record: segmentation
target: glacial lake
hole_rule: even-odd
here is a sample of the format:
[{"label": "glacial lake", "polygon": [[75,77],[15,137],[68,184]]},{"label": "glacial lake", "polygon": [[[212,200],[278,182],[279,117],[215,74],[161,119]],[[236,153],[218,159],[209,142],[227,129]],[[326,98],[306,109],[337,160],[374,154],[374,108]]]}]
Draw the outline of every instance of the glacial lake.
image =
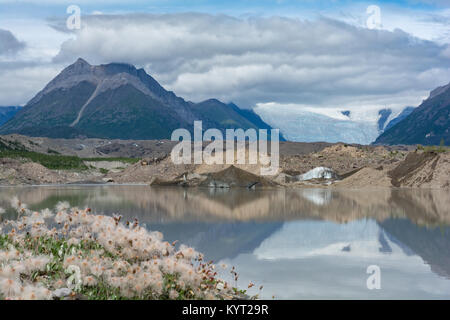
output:
[{"label": "glacial lake", "polygon": [[[176,240],[192,246],[218,265],[235,266],[239,275],[238,286],[245,289],[250,281],[256,285],[248,293],[257,293],[255,287],[264,286],[260,297],[270,299],[400,299],[450,299],[450,193],[446,190],[378,189],[368,190],[306,189],[247,190],[243,189],[230,190],[166,188],[143,186],[70,186],[0,187],[0,207],[7,208],[6,217],[14,217],[8,202],[16,195],[33,210],[53,207],[60,201],[68,201],[72,206],[89,207],[96,213],[121,214],[124,220],[137,219],[149,229],[163,232],[165,239],[171,242]],[[368,278],[367,267],[377,265],[380,271],[380,289],[369,290],[366,283]],[[228,271],[221,271],[224,278],[235,284]]]}]

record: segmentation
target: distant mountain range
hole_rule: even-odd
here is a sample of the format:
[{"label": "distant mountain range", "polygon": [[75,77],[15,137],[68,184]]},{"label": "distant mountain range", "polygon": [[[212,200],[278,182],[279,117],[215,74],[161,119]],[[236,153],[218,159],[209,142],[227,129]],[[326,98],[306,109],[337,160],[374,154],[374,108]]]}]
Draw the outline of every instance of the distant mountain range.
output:
[{"label": "distant mountain range", "polygon": [[388,128],[385,132],[378,137],[374,144],[411,144],[438,145],[443,141],[445,145],[450,145],[450,84],[437,88],[431,92],[429,98],[424,101],[420,106],[415,109],[401,121]]},{"label": "distant mountain range", "polygon": [[254,110],[242,109],[232,103],[227,104],[215,99],[211,99],[198,103],[187,101],[166,90],[143,69],[137,69],[130,64],[116,63],[94,66],[80,58],[73,64],[67,67],[23,107],[0,107],[0,134],[16,133],[25,135],[58,138],[76,138],[91,137],[115,139],[159,139],[170,138],[173,131],[178,128],[186,128],[192,132],[194,120],[203,120],[203,129],[214,128],[224,131],[229,128],[262,129],[279,128],[286,139],[294,141],[313,142],[317,141],[368,144],[413,144],[438,145],[443,139],[446,145],[450,145],[450,84],[434,89],[428,98],[418,108],[406,107],[400,113],[388,108],[370,111],[358,110],[340,110],[330,114],[308,110],[293,111],[292,109],[256,107]]},{"label": "distant mountain range", "polygon": [[165,89],[143,69],[137,69],[132,65],[117,63],[93,66],[81,58],[66,68],[50,82],[13,117],[0,128],[0,134],[18,133],[23,135],[59,138],[92,137],[116,139],[157,139],[170,138],[174,129],[185,128],[192,131],[194,120],[203,120],[203,130],[209,128],[216,128],[223,131],[228,128],[257,129],[271,129],[254,111],[241,109],[232,103],[226,104],[213,98],[199,103],[188,102]]},{"label": "distant mountain range", "polygon": [[15,114],[22,108],[18,106],[0,106],[0,126],[7,122],[8,121],[15,116]]}]

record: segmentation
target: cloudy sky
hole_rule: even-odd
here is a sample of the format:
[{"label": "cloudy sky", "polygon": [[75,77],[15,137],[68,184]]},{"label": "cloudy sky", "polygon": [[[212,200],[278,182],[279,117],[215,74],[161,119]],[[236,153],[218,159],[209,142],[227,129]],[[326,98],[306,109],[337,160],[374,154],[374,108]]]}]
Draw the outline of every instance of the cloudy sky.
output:
[{"label": "cloudy sky", "polygon": [[[330,115],[337,110],[373,110],[388,106],[396,110],[407,105],[417,106],[435,87],[450,83],[450,0],[406,0],[358,1],[334,0],[231,0],[223,1],[201,0],[130,0],[126,1],[78,0],[0,0],[0,105],[23,105],[67,65],[82,57],[92,64],[115,62],[127,62],[143,68],[168,89],[189,100],[198,101],[213,97],[227,102],[232,101],[245,108],[283,106],[283,110],[306,109]],[[81,10],[81,29],[69,30],[66,25],[68,5],[77,5]],[[374,5],[380,8],[380,20],[373,9]]]}]

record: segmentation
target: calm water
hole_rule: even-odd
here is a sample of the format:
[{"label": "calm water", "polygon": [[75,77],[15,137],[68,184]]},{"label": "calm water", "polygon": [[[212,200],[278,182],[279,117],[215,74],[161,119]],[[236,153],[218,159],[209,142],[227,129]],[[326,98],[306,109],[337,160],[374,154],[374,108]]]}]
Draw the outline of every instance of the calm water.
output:
[{"label": "calm water", "polygon": [[[0,187],[0,207],[7,208],[11,197],[16,195],[32,209],[54,207],[59,200],[68,201],[72,206],[91,207],[94,212],[108,214],[119,213],[129,220],[136,217],[150,229],[162,231],[168,241],[178,240],[194,247],[216,263],[236,267],[240,276],[238,285],[245,288],[250,281],[264,286],[262,298],[293,299],[323,298],[327,299],[364,298],[375,299],[450,298],[450,196],[448,190],[378,190],[362,191],[313,189],[297,190],[250,191],[244,190],[217,191],[206,189],[159,188],[143,186],[70,186],[66,187]],[[369,275],[365,272],[371,264],[381,268],[381,290],[368,290],[366,284]],[[222,277],[229,278],[225,272]]]}]

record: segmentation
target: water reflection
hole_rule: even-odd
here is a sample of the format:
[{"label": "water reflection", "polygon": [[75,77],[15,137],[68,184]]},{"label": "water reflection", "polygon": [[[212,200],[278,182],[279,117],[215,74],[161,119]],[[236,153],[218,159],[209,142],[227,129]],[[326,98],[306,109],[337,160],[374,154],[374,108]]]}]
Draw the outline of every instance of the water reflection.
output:
[{"label": "water reflection", "polygon": [[392,189],[357,190],[309,189],[256,191],[237,189],[227,191],[210,189],[157,188],[144,186],[69,186],[65,187],[0,187],[0,206],[7,207],[12,197],[17,196],[34,209],[52,207],[60,200],[69,201],[71,205],[82,207],[89,206],[98,211],[108,213],[119,212],[127,218],[132,219],[136,217],[148,223],[187,221],[215,222],[222,221],[286,221],[302,219],[317,219],[343,223],[364,218],[369,218],[380,221],[390,218],[407,218],[418,225],[433,225],[450,224],[450,195],[448,190]]},{"label": "water reflection", "polygon": [[[36,210],[53,206],[60,200],[68,201],[72,206],[84,207],[89,206],[95,211],[109,214],[119,213],[129,220],[136,217],[150,229],[162,231],[169,241],[175,240],[192,245],[205,254],[208,259],[237,266],[241,276],[239,285],[244,286],[250,281],[265,285],[264,297],[269,298],[273,295],[280,298],[450,298],[450,196],[448,191],[438,190],[374,189],[369,191],[320,189],[276,190],[261,191],[164,188],[153,188],[145,186],[70,186],[66,187],[28,187],[0,189],[0,207],[7,207],[11,198],[16,195],[32,209]],[[382,272],[382,289],[370,291],[366,287],[366,267],[372,264],[380,265]]]}]

